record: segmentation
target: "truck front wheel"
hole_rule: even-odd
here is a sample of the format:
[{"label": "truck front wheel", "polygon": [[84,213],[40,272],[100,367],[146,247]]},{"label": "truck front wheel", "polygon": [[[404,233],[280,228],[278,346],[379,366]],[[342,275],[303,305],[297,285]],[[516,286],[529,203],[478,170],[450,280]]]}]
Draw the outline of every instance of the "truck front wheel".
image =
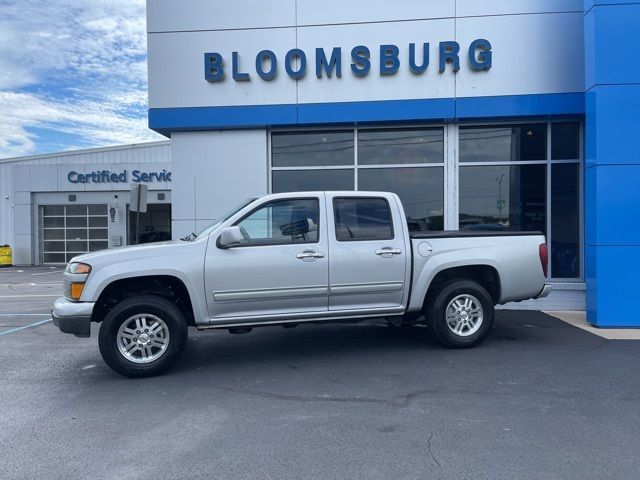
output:
[{"label": "truck front wheel", "polygon": [[442,284],[435,293],[427,301],[425,309],[427,324],[434,337],[441,343],[450,348],[469,348],[480,344],[490,332],[494,321],[494,305],[491,296],[480,284],[470,280],[451,280]]},{"label": "truck front wheel", "polygon": [[143,295],[127,299],[117,304],[105,317],[101,325],[99,335],[99,349],[104,360],[113,370],[122,375],[135,378],[154,376],[164,373],[176,363],[185,347],[187,338],[187,323],[181,311],[176,305],[165,298],[153,295]]}]

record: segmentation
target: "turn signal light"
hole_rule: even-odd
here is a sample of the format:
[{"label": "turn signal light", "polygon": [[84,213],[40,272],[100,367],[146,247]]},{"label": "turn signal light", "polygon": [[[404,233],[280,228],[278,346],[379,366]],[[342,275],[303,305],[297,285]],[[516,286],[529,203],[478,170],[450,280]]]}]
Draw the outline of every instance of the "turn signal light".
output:
[{"label": "turn signal light", "polygon": [[71,299],[74,300],[79,300],[83,291],[84,285],[86,284],[82,283],[71,283],[70,294]]}]

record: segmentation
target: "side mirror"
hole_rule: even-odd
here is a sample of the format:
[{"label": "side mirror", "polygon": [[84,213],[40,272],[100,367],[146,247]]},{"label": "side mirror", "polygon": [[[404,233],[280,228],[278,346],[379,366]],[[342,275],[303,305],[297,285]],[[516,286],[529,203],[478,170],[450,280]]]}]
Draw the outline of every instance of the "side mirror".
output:
[{"label": "side mirror", "polygon": [[223,249],[227,249],[240,244],[243,240],[243,236],[241,232],[240,227],[236,226],[231,226],[223,229],[218,239],[217,244],[219,248]]}]

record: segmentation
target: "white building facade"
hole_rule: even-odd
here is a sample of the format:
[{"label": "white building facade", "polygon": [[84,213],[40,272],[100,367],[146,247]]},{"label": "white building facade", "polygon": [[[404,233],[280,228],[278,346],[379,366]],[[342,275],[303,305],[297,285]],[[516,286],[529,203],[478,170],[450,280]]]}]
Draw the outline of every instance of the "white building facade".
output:
[{"label": "white building facade", "polygon": [[0,245],[7,244],[12,247],[14,265],[64,264],[77,254],[135,243],[135,228],[134,217],[129,211],[129,192],[131,183],[144,183],[149,187],[149,209],[141,218],[140,234],[142,241],[170,240],[171,199],[170,141],[94,149],[0,160]]},{"label": "white building facade", "polygon": [[584,14],[582,0],[456,0],[383,2],[379,1],[246,0],[223,2],[154,0],[148,3],[149,127],[171,138],[173,181],[172,235],[176,238],[199,231],[243,199],[271,192],[314,190],[392,190],[401,196],[412,228],[429,230],[486,229],[540,230],[546,233],[552,251],[550,279],[557,287],[550,300],[557,309],[584,309],[583,201],[584,55]]}]

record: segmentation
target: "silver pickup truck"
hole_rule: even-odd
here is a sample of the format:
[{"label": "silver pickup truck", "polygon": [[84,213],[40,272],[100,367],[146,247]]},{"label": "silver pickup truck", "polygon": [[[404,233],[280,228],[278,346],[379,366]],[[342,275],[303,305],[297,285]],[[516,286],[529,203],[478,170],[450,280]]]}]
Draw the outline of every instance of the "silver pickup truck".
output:
[{"label": "silver pickup truck", "polygon": [[473,347],[484,340],[492,328],[495,304],[546,296],[547,247],[544,236],[537,232],[410,232],[399,196],[390,192],[307,192],[269,195],[247,201],[198,235],[183,240],[107,250],[74,257],[64,272],[65,295],[53,304],[52,319],[62,332],[89,337],[91,322],[101,323],[98,344],[105,362],[118,373],[135,378],[160,374],[176,363],[186,344],[188,326],[204,329],[227,329],[232,333],[247,333],[257,326],[276,325],[291,327],[308,322],[354,321],[374,317],[384,318],[393,325],[425,323],[439,342],[451,348]]}]

